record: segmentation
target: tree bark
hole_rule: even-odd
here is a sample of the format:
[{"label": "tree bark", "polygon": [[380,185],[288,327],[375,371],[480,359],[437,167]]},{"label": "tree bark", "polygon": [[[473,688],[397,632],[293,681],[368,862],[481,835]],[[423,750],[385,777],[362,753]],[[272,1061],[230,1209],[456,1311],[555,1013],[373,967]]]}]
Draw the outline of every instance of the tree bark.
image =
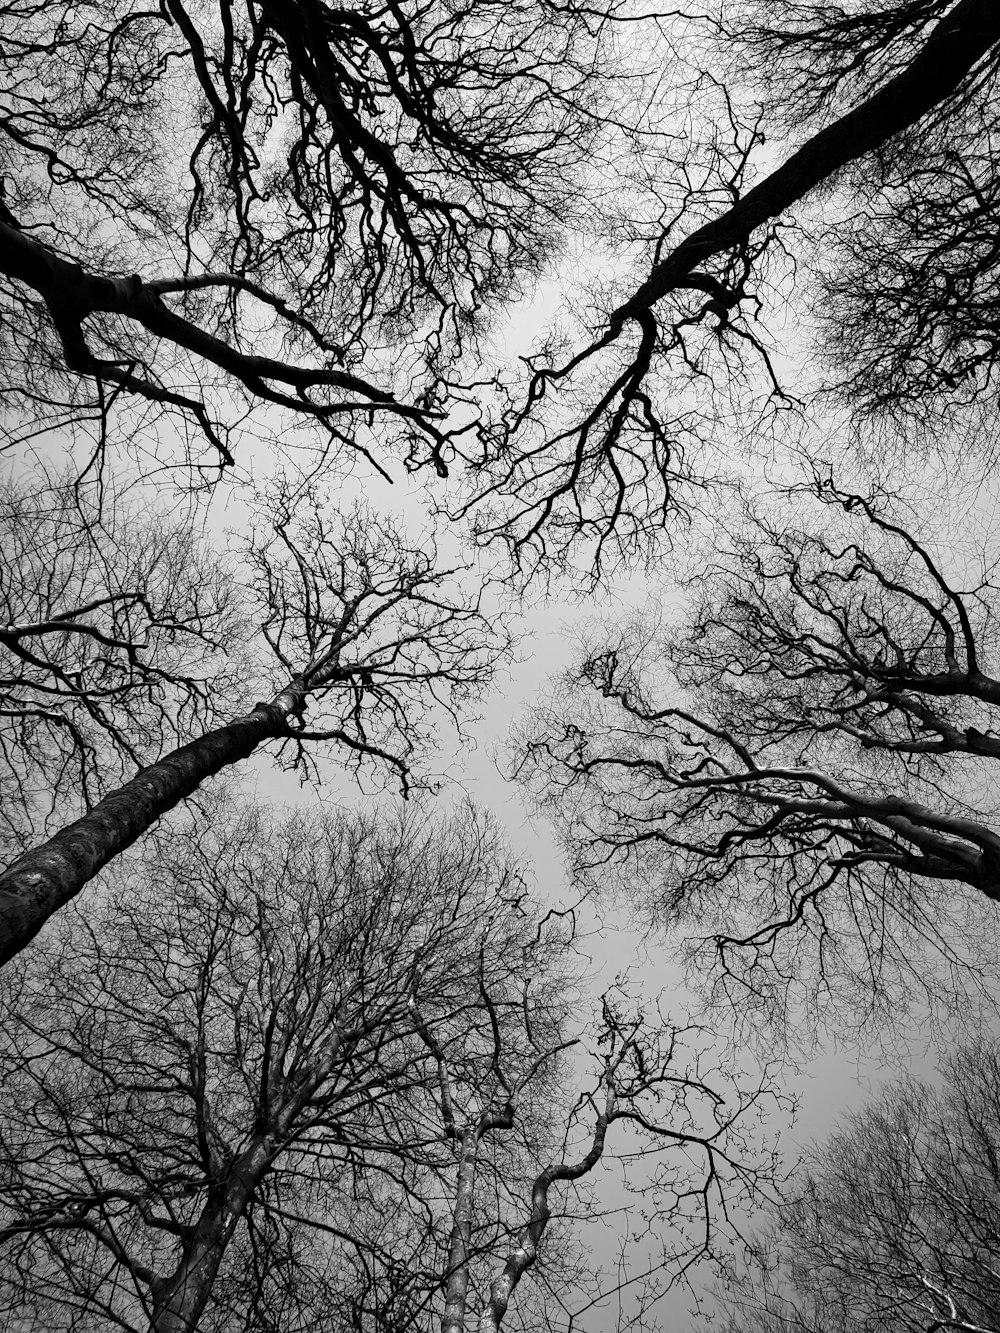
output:
[{"label": "tree bark", "polygon": [[698,265],[744,241],[754,230],[773,217],[778,216],[842,167],[873,151],[916,122],[951,94],[987,51],[1000,41],[1000,4],[995,0],[959,0],[951,12],[941,19],[911,63],[863,103],[815,135],[779,167],[723,214],[689,235],[653,269],[647,281],[610,317],[613,326],[641,314],[683,282]]},{"label": "tree bark", "polygon": [[442,1333],[464,1333],[465,1327],[469,1278],[468,1261],[471,1237],[475,1179],[480,1139],[479,1124],[466,1128],[461,1141],[453,1225],[449,1249],[444,1311],[441,1325]]},{"label": "tree bark", "polygon": [[610,1073],[606,1073],[604,1081],[606,1095],[604,1108],[597,1115],[592,1142],[586,1154],[577,1163],[552,1165],[541,1172],[533,1183],[531,1208],[528,1221],[521,1229],[502,1271],[491,1285],[489,1298],[480,1314],[477,1333],[499,1333],[514,1291],[525,1274],[536,1262],[539,1247],[551,1216],[548,1200],[549,1190],[553,1183],[576,1180],[589,1173],[603,1156],[608,1126],[615,1117],[615,1098]]},{"label": "tree bark", "polygon": [[70,901],[99,871],[209,777],[249,756],[261,743],[284,733],[290,715],[302,708],[303,690],[292,684],[269,702],[259,703],[248,713],[176,750],[146,768],[44,844],[22,855],[0,877],[0,964],[5,963],[27,945],[56,910]]},{"label": "tree bark", "polygon": [[[445,1305],[442,1317],[442,1333],[465,1333],[468,1312],[469,1260],[475,1199],[475,1188],[479,1148],[485,1134],[498,1130],[510,1130],[514,1124],[515,1104],[512,1095],[500,1112],[490,1107],[472,1124],[468,1124],[460,1133],[456,1130],[450,1136],[459,1140],[459,1150],[456,1192],[445,1285]],[[441,1061],[442,1057],[435,1043],[421,1023],[421,1034]]]},{"label": "tree bark", "polygon": [[153,1288],[153,1310],[150,1322],[151,1333],[195,1333],[214,1284],[220,1264],[233,1231],[271,1163],[274,1148],[263,1139],[253,1144],[233,1165],[225,1181],[206,1205],[178,1266],[170,1277],[156,1282]]}]

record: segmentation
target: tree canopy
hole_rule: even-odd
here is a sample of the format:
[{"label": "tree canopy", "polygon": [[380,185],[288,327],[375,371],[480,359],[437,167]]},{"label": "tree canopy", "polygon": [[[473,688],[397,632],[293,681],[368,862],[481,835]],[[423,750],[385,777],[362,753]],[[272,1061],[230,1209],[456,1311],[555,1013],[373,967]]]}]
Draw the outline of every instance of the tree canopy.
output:
[{"label": "tree canopy", "polygon": [[[578,1325],[615,1294],[620,1324],[653,1325],[661,1288],[720,1251],[776,1175],[749,1126],[781,1104],[769,1059],[812,1034],[830,997],[887,1023],[907,1004],[995,1004],[1000,845],[995,505],[1000,11],[991,0],[464,0],[109,0],[0,0],[0,783],[0,950],[6,1119],[0,1125],[0,1267],[4,1309],[27,1327],[402,1329]],[[505,760],[566,858],[567,880],[538,898],[465,792],[479,718],[514,720],[504,693],[528,657],[519,598],[596,599],[573,664],[515,725]],[[619,911],[652,952],[689,958],[700,1016],[690,1024],[606,956]],[[624,1239],[614,1282],[580,1240],[589,1220],[622,1216]],[[971,1330],[980,1313],[944,1295],[929,1315]],[[621,1207],[593,1185],[611,1159],[623,1163]],[[298,813],[275,810],[281,773],[302,784]],[[714,1002],[723,993],[742,1015],[741,1051]]]},{"label": "tree canopy", "polygon": [[770,1255],[779,1262],[763,1270],[759,1284],[735,1297],[728,1329],[748,1328],[856,1331],[879,1328],[896,1330],[995,1329],[1000,1319],[996,1248],[998,1202],[997,1157],[1000,1078],[994,1041],[976,1041],[946,1055],[939,1071],[940,1083],[924,1083],[911,1078],[891,1085],[867,1107],[849,1117],[827,1141],[810,1147],[791,1196],[782,1210]]},{"label": "tree canopy", "polygon": [[0,1242],[6,1255],[0,1309],[48,1327],[151,1329],[317,1327],[462,1329],[471,1316],[498,1330],[525,1274],[535,1279],[522,1303],[545,1320],[545,1295],[572,1276],[572,1261],[557,1240],[567,1193],[591,1174],[627,1126],[657,1166],[657,1179],[635,1182],[645,1205],[671,1219],[662,1261],[690,1262],[724,1224],[724,1209],[765,1187],[772,1167],[753,1142],[759,1097],[720,1075],[702,1077],[696,1045],[676,1029],[665,1034],[606,1000],[592,1023],[583,1022],[571,933],[557,917],[544,922],[488,820],[468,806],[448,818],[302,813],[286,817],[219,799],[154,833],[143,857],[117,872],[98,908],[74,913],[4,973],[1,1057],[6,1105],[0,1120]]}]

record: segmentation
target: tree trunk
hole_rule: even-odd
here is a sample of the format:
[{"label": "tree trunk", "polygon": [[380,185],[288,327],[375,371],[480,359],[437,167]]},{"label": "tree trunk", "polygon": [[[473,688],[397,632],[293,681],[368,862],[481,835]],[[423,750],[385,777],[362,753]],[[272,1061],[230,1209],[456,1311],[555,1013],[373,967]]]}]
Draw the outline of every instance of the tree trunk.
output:
[{"label": "tree trunk", "polygon": [[[524,1275],[536,1262],[538,1249],[551,1217],[548,1194],[552,1184],[558,1181],[573,1181],[589,1173],[603,1155],[608,1125],[614,1117],[615,1095],[609,1071],[602,1081],[606,1091],[605,1108],[598,1113],[591,1145],[587,1152],[577,1163],[552,1165],[539,1173],[533,1184],[529,1219],[520,1231],[503,1269],[491,1285],[489,1298],[481,1312],[478,1324],[478,1333],[499,1333],[512,1296]],[[620,1064],[623,1052],[617,1057]]]},{"label": "tree trunk", "polygon": [[169,1278],[155,1282],[153,1286],[153,1310],[150,1322],[151,1333],[194,1333],[210,1295],[225,1251],[234,1230],[272,1160],[273,1148],[265,1141],[258,1141],[234,1164],[225,1182],[207,1202],[193,1234],[175,1271]]},{"label": "tree trunk", "polygon": [[442,1333],[464,1333],[469,1280],[468,1257],[471,1235],[475,1180],[480,1134],[478,1124],[466,1129],[462,1135],[452,1233],[449,1249],[444,1312],[442,1318]]},{"label": "tree trunk", "polygon": [[769,219],[778,216],[842,167],[874,150],[916,122],[952,93],[984,54],[1000,40],[1000,4],[995,0],[962,0],[941,19],[911,63],[863,103],[815,135],[779,167],[722,215],[689,235],[658,264],[633,296],[611,316],[613,324],[642,313],[679,285],[700,264],[738,244]]},{"label": "tree trunk", "polygon": [[268,703],[258,703],[251,712],[207,733],[146,768],[79,819],[59,831],[49,841],[19,857],[0,877],[0,965],[26,946],[54,912],[75,896],[107,863],[134,842],[164,814],[197,789],[204,780],[250,755],[262,742],[283,734],[289,715],[301,708],[303,693],[292,684]]}]

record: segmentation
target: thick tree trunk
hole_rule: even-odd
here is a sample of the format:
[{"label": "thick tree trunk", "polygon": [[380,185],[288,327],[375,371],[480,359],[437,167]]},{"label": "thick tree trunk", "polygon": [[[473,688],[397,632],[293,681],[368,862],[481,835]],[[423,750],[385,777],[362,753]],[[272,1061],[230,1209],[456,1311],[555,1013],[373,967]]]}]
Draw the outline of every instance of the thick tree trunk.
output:
[{"label": "thick tree trunk", "polygon": [[289,715],[302,706],[302,691],[291,686],[267,703],[258,703],[250,713],[204,735],[144,769],[117,791],[111,793],[82,817],[58,832],[47,842],[21,856],[0,877],[0,965],[24,948],[53,914],[77,894],[110,860],[137,840],[157,820],[200,786],[204,780],[250,755],[264,741],[283,734]]},{"label": "thick tree trunk", "polygon": [[173,1273],[168,1278],[154,1279],[150,1284],[153,1306],[149,1333],[193,1333],[197,1329],[234,1230],[292,1132],[297,1119],[343,1056],[344,1044],[342,1034],[336,1031],[321,1056],[317,1059],[308,1077],[291,1088],[284,1084],[274,1103],[266,1097],[262,1116],[267,1129],[254,1137],[246,1150],[231,1165],[220,1184],[211,1193]]},{"label": "thick tree trunk", "polygon": [[911,63],[863,103],[817,134],[724,214],[689,235],[653,269],[648,279],[612,317],[613,325],[640,314],[682,283],[697,266],[744,241],[756,228],[787,210],[815,187],[844,166],[885,144],[889,139],[914,124],[952,93],[988,50],[1000,40],[1000,4],[995,0],[961,0],[936,26]]},{"label": "thick tree trunk", "polygon": [[151,1333],[195,1333],[212,1289],[225,1251],[234,1230],[270,1164],[274,1149],[265,1141],[258,1141],[234,1164],[224,1184],[207,1203],[178,1266],[170,1277],[154,1283],[152,1316],[150,1322]]}]

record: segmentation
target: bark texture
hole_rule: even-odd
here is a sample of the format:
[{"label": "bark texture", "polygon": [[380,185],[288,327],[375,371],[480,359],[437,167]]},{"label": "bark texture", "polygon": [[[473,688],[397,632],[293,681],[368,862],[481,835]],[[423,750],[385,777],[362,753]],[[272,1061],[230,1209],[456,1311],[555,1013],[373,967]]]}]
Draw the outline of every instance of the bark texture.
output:
[{"label": "bark texture", "polygon": [[230,765],[248,757],[261,743],[283,733],[290,713],[299,705],[299,696],[289,689],[268,703],[258,703],[253,711],[182,746],[143,770],[84,815],[14,862],[0,877],[0,965],[27,945],[54,912],[74,897],[110,860],[137,840],[157,820],[198,788],[203,781]]}]

